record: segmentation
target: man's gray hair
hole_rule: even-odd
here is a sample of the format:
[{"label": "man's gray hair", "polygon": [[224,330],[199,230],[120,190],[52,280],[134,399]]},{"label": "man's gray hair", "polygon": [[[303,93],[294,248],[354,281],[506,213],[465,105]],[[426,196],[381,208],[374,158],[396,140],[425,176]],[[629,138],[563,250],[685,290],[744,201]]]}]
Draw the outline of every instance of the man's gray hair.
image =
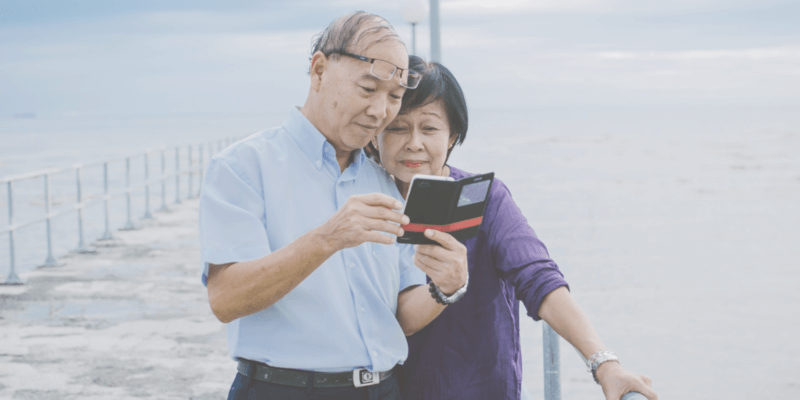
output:
[{"label": "man's gray hair", "polygon": [[[342,16],[333,21],[323,32],[315,36],[312,44],[311,57],[318,51],[328,56],[337,51],[345,51],[352,52],[362,39],[372,36],[376,37],[365,48],[384,41],[393,40],[403,43],[400,37],[389,22],[380,16],[362,11],[358,11]],[[338,53],[331,57],[339,57]],[[364,30],[364,26],[370,26]]]}]

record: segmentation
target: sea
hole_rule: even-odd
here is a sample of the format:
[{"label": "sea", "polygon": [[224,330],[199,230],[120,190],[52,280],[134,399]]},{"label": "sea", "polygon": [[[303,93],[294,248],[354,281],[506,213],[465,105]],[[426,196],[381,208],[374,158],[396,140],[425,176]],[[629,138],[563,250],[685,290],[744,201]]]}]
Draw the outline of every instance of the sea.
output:
[{"label": "sea", "polygon": [[[624,368],[650,377],[660,399],[709,399],[800,398],[800,178],[800,108],[711,106],[639,107],[564,107],[471,110],[467,141],[452,153],[450,164],[470,172],[491,172],[508,186],[515,201],[568,280],[571,293],[586,312],[606,346],[617,353]],[[149,204],[152,211],[198,194],[200,173],[167,179],[160,183],[162,150],[166,175],[175,171],[176,150],[180,169],[188,167],[190,145],[194,168],[203,163],[226,142],[282,123],[287,110],[250,114],[196,114],[116,116],[66,115],[55,116],[27,115],[0,118],[0,179],[44,169],[81,164],[82,196],[98,198],[103,192],[103,164],[108,160],[109,225],[112,232],[127,224],[126,163],[130,165],[130,182],[134,186],[143,184],[146,153],[150,177]],[[533,398],[543,398],[541,324],[532,320],[521,306],[524,386]],[[605,399],[578,355],[561,340],[562,399]],[[43,263],[47,255],[46,225],[42,222],[15,232],[15,268],[22,275]],[[13,183],[14,223],[21,223],[45,216],[44,183],[41,177]],[[51,250],[56,258],[78,247],[77,216],[72,212],[51,219]],[[74,167],[49,176],[52,211],[72,208],[77,194]],[[85,243],[91,243],[105,232],[105,205],[100,201],[83,209]],[[145,213],[144,189],[131,191],[131,221],[135,224]],[[8,234],[0,234],[0,280],[10,270]],[[7,226],[8,196],[6,184],[0,187],[0,232]]]}]

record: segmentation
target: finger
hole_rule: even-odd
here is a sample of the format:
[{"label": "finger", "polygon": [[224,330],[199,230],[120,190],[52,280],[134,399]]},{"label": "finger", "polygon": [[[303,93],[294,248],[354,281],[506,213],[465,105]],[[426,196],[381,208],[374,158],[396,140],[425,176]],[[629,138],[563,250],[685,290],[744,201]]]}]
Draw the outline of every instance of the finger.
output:
[{"label": "finger", "polygon": [[405,215],[399,212],[390,210],[385,207],[373,206],[365,205],[362,211],[363,215],[369,218],[391,221],[402,225],[406,225],[410,222],[409,218]]},{"label": "finger", "polygon": [[457,244],[460,244],[453,236],[447,233],[432,229],[426,229],[424,233],[426,237],[430,239],[435,241],[440,244],[444,247],[450,250],[454,250],[457,248]]},{"label": "finger", "polygon": [[650,377],[642,375],[640,375],[641,379],[644,383],[644,385],[635,385],[634,390],[639,392],[650,400],[658,400],[658,396],[652,389],[652,381]]},{"label": "finger", "polygon": [[415,254],[412,258],[412,262],[423,272],[427,275],[429,275],[429,272],[436,272],[430,266],[420,259],[422,258]]},{"label": "finger", "polygon": [[442,269],[442,263],[438,260],[424,254],[420,253],[415,253],[415,257],[422,262],[428,267],[430,272],[435,273],[439,273]]},{"label": "finger", "polygon": [[372,193],[363,195],[352,196],[357,198],[366,205],[386,207],[393,209],[400,210],[404,207],[403,206],[402,202],[392,197],[382,193]]},{"label": "finger", "polygon": [[452,252],[440,246],[436,245],[419,245],[417,249],[417,254],[422,254],[442,263],[447,263],[452,257],[449,255],[453,253]]},{"label": "finger", "polygon": [[381,220],[369,219],[365,219],[362,226],[367,230],[385,232],[394,235],[399,236],[403,236],[404,230],[400,226]]},{"label": "finger", "polygon": [[646,389],[642,389],[638,390],[641,394],[645,396],[648,400],[658,400],[658,396],[653,390],[649,388],[644,388]]},{"label": "finger", "polygon": [[390,245],[395,243],[395,239],[390,236],[376,232],[367,232],[364,237],[366,242],[370,242]]}]

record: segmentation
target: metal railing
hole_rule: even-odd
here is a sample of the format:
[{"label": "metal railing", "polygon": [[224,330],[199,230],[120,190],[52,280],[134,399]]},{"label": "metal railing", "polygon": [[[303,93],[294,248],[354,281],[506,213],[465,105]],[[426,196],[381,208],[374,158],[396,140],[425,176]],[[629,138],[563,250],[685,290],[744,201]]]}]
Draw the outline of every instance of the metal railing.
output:
[{"label": "metal railing", "polygon": [[[109,201],[125,196],[126,221],[120,230],[131,230],[136,228],[133,222],[131,208],[131,192],[144,189],[144,212],[141,219],[153,219],[150,209],[150,186],[160,182],[161,207],[157,211],[161,212],[168,211],[166,196],[166,183],[168,179],[175,178],[175,204],[181,204],[180,179],[182,175],[187,175],[187,198],[198,196],[202,182],[205,165],[204,156],[206,149],[210,157],[230,144],[238,138],[227,138],[222,140],[209,142],[205,148],[203,144],[187,145],[187,168],[181,171],[180,156],[180,146],[174,146],[175,171],[170,174],[166,173],[166,152],[173,149],[173,147],[147,151],[141,154],[92,164],[77,164],[70,167],[49,169],[0,179],[0,185],[6,185],[8,200],[8,226],[0,229],[0,234],[7,232],[9,237],[9,253],[10,267],[7,279],[1,285],[19,285],[24,283],[16,273],[14,233],[19,229],[44,222],[46,235],[47,255],[43,266],[50,267],[59,265],[53,254],[51,220],[58,216],[74,212],[77,216],[77,246],[73,251],[79,253],[90,253],[94,252],[84,243],[83,218],[83,210],[88,206],[102,202],[104,206],[104,231],[98,240],[109,240],[114,239],[109,222]],[[43,178],[44,188],[44,215],[15,225],[13,186],[14,182],[39,178]],[[545,400],[561,400],[559,335],[543,320],[543,352]],[[76,201],[73,206],[57,211],[51,211],[50,194],[50,177],[54,174],[67,172],[75,170]],[[82,194],[82,169],[103,166],[103,194],[84,198]],[[116,192],[110,191],[108,169],[109,163],[125,161],[125,188]],[[131,160],[137,157],[143,157],[144,175],[143,182],[135,186],[131,185]],[[160,155],[160,175],[154,179],[150,178],[150,155],[155,153]],[[621,400],[647,400],[644,396],[636,392],[624,395]],[[194,173],[198,174],[200,184],[195,194],[193,183]],[[198,166],[194,167],[193,148],[197,148]],[[523,400],[526,400],[527,392],[523,390]]]},{"label": "metal railing", "polygon": [[[542,321],[543,329],[543,355],[544,377],[544,388],[545,400],[561,400],[560,367],[560,349],[559,340],[560,336],[546,322]],[[624,395],[621,400],[648,400],[645,396],[637,392],[631,392]],[[522,400],[526,400],[524,395]],[[582,354],[578,354],[583,358]]]},{"label": "metal railing", "polygon": [[[172,151],[173,147],[167,147],[155,150],[149,150],[143,153],[102,162],[86,164],[78,164],[68,167],[48,169],[20,175],[5,177],[0,180],[0,186],[6,186],[7,196],[8,225],[0,228],[0,234],[7,233],[9,246],[9,276],[0,285],[19,285],[25,282],[16,274],[15,255],[15,232],[20,229],[44,222],[45,228],[46,257],[42,267],[52,267],[60,265],[54,255],[51,224],[52,219],[65,214],[76,213],[77,217],[76,248],[72,251],[80,253],[90,253],[94,252],[84,243],[84,209],[92,205],[103,203],[104,231],[98,241],[114,239],[109,221],[109,201],[125,196],[126,208],[126,221],[120,230],[130,230],[136,228],[133,222],[131,208],[131,193],[144,189],[144,211],[142,219],[153,219],[150,209],[150,187],[160,182],[162,204],[158,211],[168,211],[166,199],[166,181],[175,177],[175,204],[181,204],[180,180],[182,176],[187,176],[188,181],[186,198],[198,197],[205,167],[204,155],[207,151],[209,158],[238,139],[232,137],[206,143],[185,145],[187,156],[186,168],[181,169],[181,146],[174,146],[175,170],[167,175],[165,152]],[[14,194],[14,183],[26,180],[33,180],[39,178],[43,179],[43,193],[44,215],[19,223],[15,223]],[[51,177],[56,174],[60,174],[74,170],[75,176],[75,203],[57,211],[51,210]],[[101,195],[83,196],[82,170],[102,166],[103,170],[103,191]],[[125,162],[125,187],[120,190],[112,191],[109,185],[109,163]],[[131,182],[131,159],[143,158],[144,174],[143,181],[134,186]],[[150,154],[160,154],[161,167],[160,175],[154,178],[150,174]],[[196,173],[200,183],[195,193],[193,183]],[[194,164],[194,148],[197,148],[198,164]]]}]

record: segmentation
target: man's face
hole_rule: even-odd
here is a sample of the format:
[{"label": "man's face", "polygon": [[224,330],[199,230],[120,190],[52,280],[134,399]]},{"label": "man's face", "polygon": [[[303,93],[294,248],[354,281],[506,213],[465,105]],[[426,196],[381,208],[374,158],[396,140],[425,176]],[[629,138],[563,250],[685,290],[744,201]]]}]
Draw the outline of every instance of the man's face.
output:
[{"label": "man's face", "polygon": [[[328,67],[322,77],[319,94],[324,105],[322,110],[324,128],[323,132],[337,151],[351,151],[362,148],[394,119],[400,108],[405,88],[400,85],[400,71],[396,71],[395,75],[389,80],[382,80],[370,75],[371,63],[346,56],[332,56],[328,57]],[[401,68],[408,68],[408,56],[404,46],[395,40],[388,40],[384,42],[375,43],[364,50],[364,46],[357,46],[353,53],[361,56],[387,61]]]}]

